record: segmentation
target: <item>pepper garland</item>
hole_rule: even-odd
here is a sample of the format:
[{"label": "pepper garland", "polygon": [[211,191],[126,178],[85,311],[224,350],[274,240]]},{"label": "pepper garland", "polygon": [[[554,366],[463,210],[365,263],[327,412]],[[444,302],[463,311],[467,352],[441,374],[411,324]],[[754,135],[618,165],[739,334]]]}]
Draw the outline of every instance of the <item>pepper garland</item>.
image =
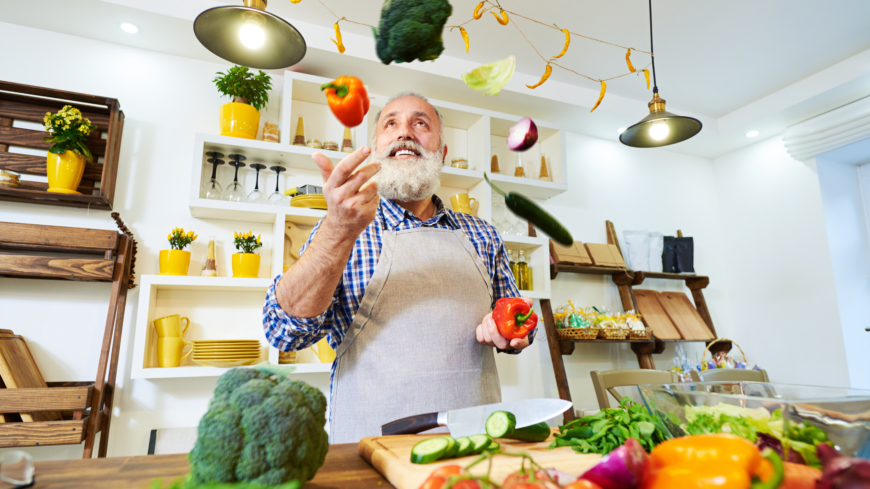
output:
[{"label": "pepper garland", "polygon": [[[564,35],[565,39],[562,51],[557,55],[548,58],[544,56],[524,33],[516,22],[512,24],[546,64],[544,73],[540,81],[533,85],[525,85],[530,89],[534,89],[545,83],[552,73],[553,66],[560,68],[592,81],[600,82],[600,95],[590,112],[594,111],[601,103],[607,90],[607,81],[634,74],[644,73],[647,89],[649,89],[650,81],[649,63],[639,70],[634,67],[630,59],[632,52],[642,53],[654,57],[652,52],[624,46],[570,31],[555,24],[547,24],[515,12],[502,8],[498,0],[483,0],[475,8],[471,19],[461,24],[444,27],[450,31],[457,27],[465,44],[467,54],[469,49],[469,37],[465,25],[481,18],[486,11],[491,13],[500,26],[507,26],[510,22],[510,16],[517,17],[557,30]],[[562,57],[568,50],[572,35],[612,46],[626,50],[625,59],[629,72],[607,78],[594,78],[566,67],[554,61]],[[329,8],[322,0],[317,0],[322,6],[338,19],[334,25],[336,39],[331,39],[339,53],[344,53],[346,49],[342,42],[339,21],[376,28],[370,24],[354,21],[338,15]],[[302,0],[289,0],[295,5]],[[499,13],[494,12],[497,8]]]}]

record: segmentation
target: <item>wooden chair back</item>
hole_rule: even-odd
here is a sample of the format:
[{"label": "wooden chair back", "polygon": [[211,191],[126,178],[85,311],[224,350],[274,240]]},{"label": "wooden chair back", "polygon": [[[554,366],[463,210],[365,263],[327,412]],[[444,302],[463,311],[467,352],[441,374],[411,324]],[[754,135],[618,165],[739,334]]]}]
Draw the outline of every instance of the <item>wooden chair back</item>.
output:
[{"label": "wooden chair back", "polygon": [[769,378],[767,372],[762,369],[757,370],[741,369],[722,369],[708,370],[700,372],[695,370],[690,371],[690,376],[694,382],[713,382],[717,381],[736,382],[769,382]]},{"label": "wooden chair back", "polygon": [[620,394],[614,388],[619,387],[652,384],[665,384],[678,382],[674,371],[661,371],[645,369],[619,369],[602,372],[596,371],[591,371],[590,373],[600,409],[611,408],[607,394],[610,393],[618,402],[620,399]]},{"label": "wooden chair back", "polygon": [[197,427],[186,427],[182,428],[173,428],[157,429],[151,430],[149,445],[147,455],[157,455],[189,453],[194,447],[197,437]]}]

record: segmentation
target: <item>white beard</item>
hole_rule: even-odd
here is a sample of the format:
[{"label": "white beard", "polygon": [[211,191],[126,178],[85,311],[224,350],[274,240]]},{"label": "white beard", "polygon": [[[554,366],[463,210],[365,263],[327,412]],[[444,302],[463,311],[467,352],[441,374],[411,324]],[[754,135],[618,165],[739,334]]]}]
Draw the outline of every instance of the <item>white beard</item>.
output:
[{"label": "white beard", "polygon": [[[414,141],[396,141],[383,150],[372,156],[372,160],[381,163],[381,170],[372,178],[378,185],[379,193],[382,197],[396,201],[403,202],[421,201],[432,197],[440,184],[440,174],[443,161],[443,146],[436,151],[430,152]],[[396,158],[388,156],[393,150],[404,147],[410,148],[418,152],[421,156],[414,158]]]}]

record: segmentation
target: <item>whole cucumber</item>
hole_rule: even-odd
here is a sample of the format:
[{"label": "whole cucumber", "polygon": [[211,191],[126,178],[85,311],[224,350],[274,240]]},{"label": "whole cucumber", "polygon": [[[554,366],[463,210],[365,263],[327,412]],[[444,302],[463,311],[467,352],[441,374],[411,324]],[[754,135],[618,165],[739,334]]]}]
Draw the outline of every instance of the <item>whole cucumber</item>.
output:
[{"label": "whole cucumber", "polygon": [[534,202],[521,194],[514,192],[505,192],[491,182],[485,171],[484,176],[486,181],[494,190],[505,198],[505,202],[507,206],[512,212],[518,216],[526,219],[559,244],[569,247],[573,245],[574,241],[570,232],[554,217]]}]

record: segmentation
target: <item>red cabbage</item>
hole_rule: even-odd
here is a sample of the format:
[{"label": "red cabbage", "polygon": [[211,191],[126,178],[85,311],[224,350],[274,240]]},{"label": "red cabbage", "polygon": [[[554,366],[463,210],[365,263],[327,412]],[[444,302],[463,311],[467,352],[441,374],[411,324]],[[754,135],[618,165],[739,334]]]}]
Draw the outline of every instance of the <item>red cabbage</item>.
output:
[{"label": "red cabbage", "polygon": [[823,443],[816,446],[816,452],[823,465],[823,475],[816,485],[817,489],[870,489],[870,460],[841,456],[830,444]]},{"label": "red cabbage", "polygon": [[647,454],[639,442],[633,438],[628,438],[624,444],[607,455],[595,466],[583,474],[580,478],[596,483],[603,489],[633,489],[637,487],[643,478],[647,463]]},{"label": "red cabbage", "polygon": [[766,448],[770,448],[774,451],[785,461],[798,464],[807,465],[805,459],[797,450],[791,449],[789,450],[788,457],[785,457],[782,443],[778,438],[766,433],[758,432],[756,445],[760,451],[764,450]]},{"label": "red cabbage", "polygon": [[507,140],[507,147],[513,151],[522,152],[531,148],[538,141],[538,131],[534,122],[528,117],[523,117],[520,121],[509,129],[510,134]]}]

